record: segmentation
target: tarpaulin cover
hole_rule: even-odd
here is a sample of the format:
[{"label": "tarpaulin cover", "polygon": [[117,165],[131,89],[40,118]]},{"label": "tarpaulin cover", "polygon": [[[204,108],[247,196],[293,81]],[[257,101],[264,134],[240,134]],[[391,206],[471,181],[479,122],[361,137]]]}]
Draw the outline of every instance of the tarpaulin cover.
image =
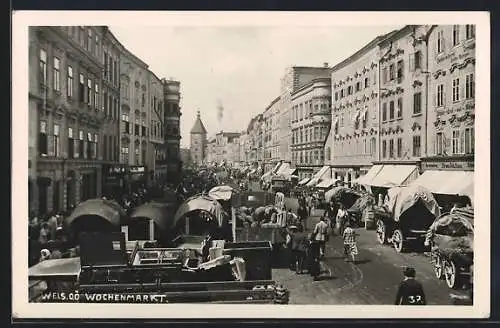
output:
[{"label": "tarpaulin cover", "polygon": [[427,189],[423,187],[416,185],[412,185],[400,189],[399,193],[392,198],[389,203],[389,209],[393,214],[394,219],[397,223],[404,213],[415,205],[420,201],[425,207],[434,217],[438,217],[440,215],[440,211],[439,206],[432,193]]},{"label": "tarpaulin cover", "polygon": [[446,214],[436,219],[429,229],[433,233],[451,236],[465,236],[469,234],[474,232],[474,213],[472,208],[466,208],[462,209],[454,210],[453,214]]},{"label": "tarpaulin cover", "polygon": [[376,201],[374,196],[370,194],[366,193],[367,194],[364,194],[356,200],[352,206],[348,209],[348,212],[353,213],[357,213],[361,214],[367,206],[368,207],[370,204],[375,205]]},{"label": "tarpaulin cover", "polygon": [[33,266],[28,269],[28,279],[41,279],[51,277],[61,277],[65,276],[70,277],[76,277],[79,275],[81,266],[80,265],[80,257],[72,257],[74,258],[51,259],[43,261]]},{"label": "tarpaulin cover", "polygon": [[328,202],[334,201],[335,202],[339,202],[343,204],[348,208],[351,207],[358,198],[361,197],[361,194],[349,188],[340,186],[339,187],[335,187],[331,189],[325,193],[325,201]]},{"label": "tarpaulin cover", "polygon": [[119,227],[122,219],[126,218],[126,214],[124,210],[116,202],[100,199],[90,199],[78,205],[72,213],[64,220],[64,224],[71,229],[72,224],[79,218],[85,216],[97,216],[102,218],[106,221],[113,226]]},{"label": "tarpaulin cover", "polygon": [[212,188],[209,192],[209,196],[215,199],[220,200],[224,200],[226,201],[231,199],[233,194],[233,192],[236,190],[232,187],[227,185],[223,185],[221,186],[217,186]]},{"label": "tarpaulin cover", "polygon": [[133,218],[145,218],[153,220],[157,225],[160,229],[165,230],[170,229],[173,225],[174,222],[175,208],[173,205],[163,203],[151,202],[141,205],[134,209],[130,217]]},{"label": "tarpaulin cover", "polygon": [[202,210],[211,214],[215,219],[221,227],[223,223],[223,218],[224,214],[222,206],[218,203],[216,199],[208,196],[193,196],[182,203],[180,207],[177,211],[174,218],[174,225],[178,224],[179,221],[186,215],[195,211]]}]

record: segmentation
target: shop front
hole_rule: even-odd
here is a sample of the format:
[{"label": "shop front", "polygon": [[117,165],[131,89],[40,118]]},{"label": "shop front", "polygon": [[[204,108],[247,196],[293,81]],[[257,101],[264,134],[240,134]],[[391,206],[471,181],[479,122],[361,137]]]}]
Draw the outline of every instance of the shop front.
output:
[{"label": "shop front", "polygon": [[147,186],[148,174],[148,172],[146,166],[129,166],[128,170],[129,176],[129,181],[130,189],[132,192],[136,192],[139,188]]},{"label": "shop front", "polygon": [[126,189],[126,178],[125,180],[126,172],[126,165],[115,165],[107,164],[103,165],[102,178],[103,192],[103,196],[109,199],[120,199],[123,195]]},{"label": "shop front", "polygon": [[474,155],[467,156],[441,156],[422,158],[421,165],[422,175],[412,183],[425,187],[435,195],[436,199],[445,212],[450,210],[454,204],[465,206],[474,204]]}]

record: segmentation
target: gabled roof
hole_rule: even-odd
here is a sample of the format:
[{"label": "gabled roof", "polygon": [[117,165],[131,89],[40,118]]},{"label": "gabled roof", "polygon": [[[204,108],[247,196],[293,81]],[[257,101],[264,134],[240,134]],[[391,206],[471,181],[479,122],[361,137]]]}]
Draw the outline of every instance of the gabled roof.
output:
[{"label": "gabled roof", "polygon": [[207,132],[206,128],[204,126],[202,120],[201,122],[200,112],[198,111],[196,120],[192,129],[190,133],[193,134],[206,134]]}]

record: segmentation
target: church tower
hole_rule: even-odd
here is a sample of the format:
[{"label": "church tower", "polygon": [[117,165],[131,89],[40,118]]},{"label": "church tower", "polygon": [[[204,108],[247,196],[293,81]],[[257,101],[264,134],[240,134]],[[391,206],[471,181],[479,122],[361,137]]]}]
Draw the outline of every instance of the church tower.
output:
[{"label": "church tower", "polygon": [[196,120],[192,129],[190,133],[190,152],[192,161],[197,165],[201,165],[203,162],[206,156],[205,152],[206,148],[207,136],[207,132],[204,126],[200,116],[200,111],[198,111]]}]

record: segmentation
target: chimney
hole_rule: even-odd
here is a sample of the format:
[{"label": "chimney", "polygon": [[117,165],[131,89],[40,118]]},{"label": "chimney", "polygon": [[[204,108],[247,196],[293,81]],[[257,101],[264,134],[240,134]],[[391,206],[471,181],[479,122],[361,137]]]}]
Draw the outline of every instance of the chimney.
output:
[{"label": "chimney", "polygon": [[329,63],[328,62],[324,62],[323,65],[324,68],[328,68],[329,67]]}]

